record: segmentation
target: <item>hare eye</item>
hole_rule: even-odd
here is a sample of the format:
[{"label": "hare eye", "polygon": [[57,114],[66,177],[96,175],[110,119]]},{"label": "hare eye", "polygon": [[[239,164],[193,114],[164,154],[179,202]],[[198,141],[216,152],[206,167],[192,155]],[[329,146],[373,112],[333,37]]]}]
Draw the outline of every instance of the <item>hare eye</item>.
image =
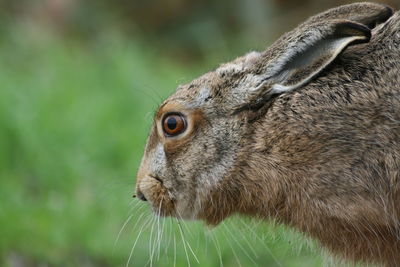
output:
[{"label": "hare eye", "polygon": [[177,114],[170,114],[165,117],[162,124],[163,124],[163,130],[166,136],[176,136],[180,134],[186,130],[186,120],[183,115]]}]

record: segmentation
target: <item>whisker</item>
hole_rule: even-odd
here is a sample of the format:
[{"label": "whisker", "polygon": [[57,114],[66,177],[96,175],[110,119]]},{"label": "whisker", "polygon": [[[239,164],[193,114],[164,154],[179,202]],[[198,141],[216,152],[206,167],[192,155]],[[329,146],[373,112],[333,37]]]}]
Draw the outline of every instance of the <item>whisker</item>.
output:
[{"label": "whisker", "polygon": [[126,267],[128,267],[130,263],[133,253],[133,252],[140,237],[145,227],[149,225],[148,224],[152,219],[153,221],[153,217],[149,217],[151,218],[147,219],[146,223],[144,223],[140,229],[139,233],[134,242],[128,258],[126,265]]},{"label": "whisker", "polygon": [[[133,211],[133,209],[134,211],[137,207],[139,211],[141,209],[145,206],[140,204],[142,204],[142,202],[134,199],[131,202],[132,204],[129,205],[133,205],[130,209],[128,213],[132,213]],[[132,203],[136,202],[135,204]]]},{"label": "whisker", "polygon": [[222,256],[221,249],[219,243],[212,232],[209,232],[211,238],[216,248],[220,263],[220,266],[223,267],[224,265],[222,260]]},{"label": "whisker", "polygon": [[178,224],[178,226],[182,240],[184,246],[184,250],[186,255],[186,257],[188,264],[189,267],[191,266],[189,257],[186,246],[185,240],[183,234],[182,228],[178,219],[176,219]]},{"label": "whisker", "polygon": [[200,264],[200,262],[197,257],[188,241],[186,241],[187,245],[188,245],[189,249],[191,252],[197,263]]},{"label": "whisker", "polygon": [[282,267],[282,265],[278,259],[274,256],[270,248],[265,244],[263,240],[262,241],[254,231],[253,229],[252,229],[245,223],[240,219],[239,221],[253,234],[256,239],[260,241],[260,242],[263,246],[268,252],[276,263],[280,266]]},{"label": "whisker", "polygon": [[131,229],[131,234],[135,232],[136,228],[139,224],[140,221],[143,216],[147,216],[147,220],[148,219],[152,216],[149,216],[152,214],[147,213],[145,212],[147,211],[143,212],[141,216],[139,216],[138,221],[137,219],[134,225]]},{"label": "whisker", "polygon": [[230,235],[235,242],[247,257],[257,266],[258,266],[258,265],[251,256],[247,252],[244,248],[236,238],[229,230],[224,223],[223,225]]},{"label": "whisker", "polygon": [[[241,229],[236,227],[235,229],[237,229],[240,234],[242,238],[246,243],[256,258],[258,258],[259,257],[253,246],[248,240],[246,236],[241,230]],[[230,232],[229,228],[230,227],[226,226],[227,231],[229,231]]]},{"label": "whisker", "polygon": [[[124,223],[121,228],[120,231],[119,231],[115,241],[114,242],[113,246],[112,255],[114,255],[115,249],[118,242],[121,234],[122,232],[125,228],[129,221],[132,219],[133,215],[134,214],[131,214]],[[141,216],[142,217],[145,214],[141,214],[140,218],[139,216],[139,221]]]},{"label": "whisker", "polygon": [[150,233],[149,246],[149,254],[150,252],[149,256],[150,266],[152,266],[153,260],[153,250],[154,246],[153,241],[154,243],[153,236],[154,226],[156,222],[157,218],[153,215],[153,219]]},{"label": "whisker", "polygon": [[170,245],[172,238],[172,223],[170,219],[164,219],[164,223],[165,221],[169,222],[167,224],[169,225],[168,229],[168,233],[166,233],[168,241],[167,242],[164,248],[164,253],[167,257],[167,262],[169,258],[168,247],[169,249]]},{"label": "whisker", "polygon": [[157,243],[158,247],[157,258],[158,260],[160,256],[160,249],[162,236],[161,235],[162,233],[160,228],[161,212],[162,203],[164,199],[163,197],[160,202],[157,218]]},{"label": "whisker", "polygon": [[173,266],[176,267],[176,240],[175,231],[173,237],[174,251],[174,261],[172,262],[174,262]]},{"label": "whisker", "polygon": [[191,232],[189,227],[186,222],[181,215],[179,211],[175,211],[177,212],[177,216],[179,217],[179,221],[182,222],[183,226],[187,229],[186,230],[189,234],[192,239],[193,237],[193,236]]},{"label": "whisker", "polygon": [[230,247],[239,266],[242,267],[242,265],[237,254],[232,245],[231,242],[230,242],[228,237],[224,231],[222,231],[222,232],[224,236],[228,242],[228,244]]},{"label": "whisker", "polygon": [[161,228],[161,232],[159,244],[159,252],[157,260],[159,260],[161,252],[161,244],[163,239],[165,227],[165,223],[166,219],[165,218],[161,218],[162,222]]},{"label": "whisker", "polygon": [[[196,262],[200,264],[199,260],[198,259],[193,250],[188,241],[184,240],[184,243],[187,243],[188,247],[196,261]],[[177,212],[179,217],[182,219],[179,221],[178,219],[178,222],[179,228],[182,234],[183,234],[183,232],[180,222],[181,221],[185,224],[185,222],[182,218],[182,216],[178,213],[180,212]],[[189,228],[187,228],[188,233],[189,231],[190,237],[194,238],[193,237],[193,236],[189,230]]]}]

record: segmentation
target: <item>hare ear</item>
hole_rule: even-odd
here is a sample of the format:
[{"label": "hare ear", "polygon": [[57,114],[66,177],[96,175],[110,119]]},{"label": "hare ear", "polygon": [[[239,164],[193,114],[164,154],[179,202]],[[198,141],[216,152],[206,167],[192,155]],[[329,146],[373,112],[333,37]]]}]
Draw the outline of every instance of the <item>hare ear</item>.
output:
[{"label": "hare ear", "polygon": [[279,93],[291,90],[301,86],[310,80],[319,73],[337,57],[348,45],[353,44],[367,42],[370,40],[371,34],[370,29],[364,25],[348,21],[331,21],[309,25],[308,28],[297,35],[294,41],[289,42],[274,62],[270,63],[269,79],[272,84],[272,89],[273,93]]},{"label": "hare ear", "polygon": [[349,45],[359,43],[368,42],[371,36],[371,33],[369,28],[361,24],[345,20],[330,20],[332,21],[319,22],[303,25],[283,36],[262,54],[263,67],[255,82],[249,86],[244,85],[240,88],[246,88],[242,99],[246,102],[241,104],[240,110],[260,106],[272,96],[293,90],[303,85],[308,82],[322,71],[326,67]]}]

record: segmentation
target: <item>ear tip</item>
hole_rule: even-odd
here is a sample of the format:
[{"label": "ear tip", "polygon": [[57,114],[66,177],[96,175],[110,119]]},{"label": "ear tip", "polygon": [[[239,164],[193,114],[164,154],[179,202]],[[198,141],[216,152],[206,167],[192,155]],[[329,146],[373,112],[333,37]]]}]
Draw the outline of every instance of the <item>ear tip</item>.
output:
[{"label": "ear tip", "polygon": [[382,20],[384,21],[390,17],[394,14],[394,9],[390,6],[386,4],[382,3],[379,3],[379,4],[382,8],[383,10],[380,15],[380,18],[384,19]]},{"label": "ear tip", "polygon": [[392,15],[393,17],[394,12],[395,12],[393,8],[385,4],[380,4],[383,6],[384,10],[381,14],[380,19],[378,22],[379,23],[383,22],[390,18]]},{"label": "ear tip", "polygon": [[370,29],[373,29],[377,25],[383,23],[389,19],[394,14],[395,10],[391,7],[388,5],[380,3],[370,3],[374,5],[371,9],[372,14],[371,17],[364,21],[363,20],[363,24],[367,25]]}]

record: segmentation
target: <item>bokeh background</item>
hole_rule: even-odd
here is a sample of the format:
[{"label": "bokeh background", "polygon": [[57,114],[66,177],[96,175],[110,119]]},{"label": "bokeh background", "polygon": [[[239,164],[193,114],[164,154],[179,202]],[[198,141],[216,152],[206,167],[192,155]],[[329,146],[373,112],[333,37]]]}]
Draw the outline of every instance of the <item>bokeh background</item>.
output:
[{"label": "bokeh background", "polygon": [[[154,111],[159,103],[180,84],[187,82],[204,72],[251,50],[262,50],[283,33],[314,13],[348,2],[342,1],[299,0],[4,0],[0,0],[0,266],[281,266],[319,266],[330,261],[316,245],[290,229],[277,225],[235,216],[213,230],[197,222],[179,222],[173,219],[156,219],[145,204],[131,198],[134,192],[135,174],[138,167]],[[399,2],[387,0],[387,4],[398,7]]]}]

